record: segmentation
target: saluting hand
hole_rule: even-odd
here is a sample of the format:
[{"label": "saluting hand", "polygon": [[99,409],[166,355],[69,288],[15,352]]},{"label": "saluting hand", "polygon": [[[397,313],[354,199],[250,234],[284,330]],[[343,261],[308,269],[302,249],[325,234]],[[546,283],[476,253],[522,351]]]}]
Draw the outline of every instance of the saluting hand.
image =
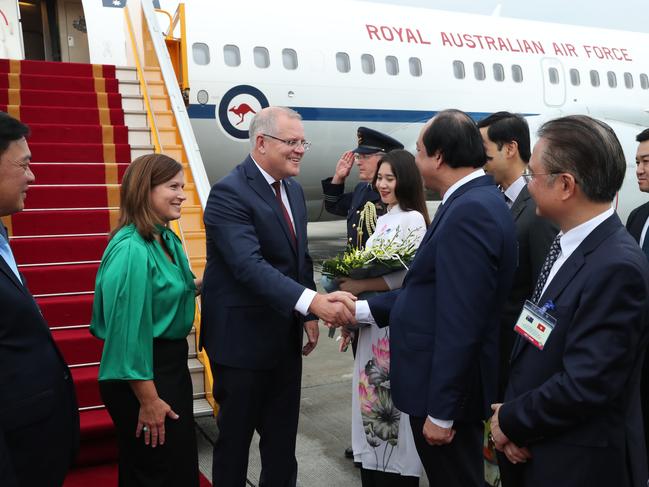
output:
[{"label": "saluting hand", "polygon": [[332,184],[339,184],[343,183],[350,173],[353,166],[355,157],[353,151],[347,151],[342,155],[337,164],[335,169],[335,173],[332,179]]}]

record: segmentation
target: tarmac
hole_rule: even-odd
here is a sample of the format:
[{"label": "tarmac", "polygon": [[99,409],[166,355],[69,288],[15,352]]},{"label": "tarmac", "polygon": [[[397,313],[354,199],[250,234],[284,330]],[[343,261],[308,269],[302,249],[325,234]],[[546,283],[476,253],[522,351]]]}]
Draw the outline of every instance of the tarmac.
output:
[{"label": "tarmac", "polygon": [[[298,464],[298,485],[302,487],[338,487],[361,486],[360,471],[351,460],[344,457],[344,449],[351,445],[351,389],[353,360],[351,350],[345,353],[338,352],[338,343],[327,336],[327,329],[321,326],[319,342],[316,348],[309,356],[304,358],[300,414],[296,453]],[[320,280],[319,263],[344,249],[346,229],[344,221],[310,223],[308,228],[310,253],[316,268],[316,284]],[[211,417],[196,418],[200,469],[207,478],[211,479],[212,446],[218,435],[215,419]],[[248,473],[248,486],[257,487],[261,468],[258,447],[259,437],[255,434],[250,450]],[[420,482],[420,487],[429,487],[424,474]]]}]

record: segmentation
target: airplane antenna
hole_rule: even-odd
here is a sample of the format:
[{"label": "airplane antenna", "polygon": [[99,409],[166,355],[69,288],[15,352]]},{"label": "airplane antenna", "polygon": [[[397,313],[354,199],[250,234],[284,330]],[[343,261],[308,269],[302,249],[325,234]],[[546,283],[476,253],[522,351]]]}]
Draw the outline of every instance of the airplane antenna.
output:
[{"label": "airplane antenna", "polygon": [[494,9],[491,15],[493,17],[501,17],[502,3],[498,3]]}]

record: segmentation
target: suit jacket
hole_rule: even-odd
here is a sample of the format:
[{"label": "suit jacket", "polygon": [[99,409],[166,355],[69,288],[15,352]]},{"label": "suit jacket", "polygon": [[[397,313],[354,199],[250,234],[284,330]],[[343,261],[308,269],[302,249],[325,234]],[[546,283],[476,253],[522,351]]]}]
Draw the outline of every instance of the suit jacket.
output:
[{"label": "suit jacket", "polygon": [[510,293],[505,303],[501,317],[500,373],[499,400],[503,397],[509,370],[509,361],[516,335],[513,329],[525,301],[531,297],[541,268],[544,262],[552,242],[559,230],[552,223],[536,214],[536,205],[525,185],[513,203],[510,211],[515,223],[518,246],[518,263]]},{"label": "suit jacket", "polygon": [[[0,485],[7,487],[27,485],[61,485],[78,447],[79,429],[78,408],[70,372],[59,351],[36,303],[25,285],[15,275],[2,257],[0,257],[0,361]],[[38,471],[42,462],[49,463],[51,467]],[[6,235],[4,227],[0,226],[0,232]],[[41,458],[45,452],[49,459]]]},{"label": "suit jacket", "polygon": [[482,176],[459,187],[440,208],[423,239],[401,289],[379,295],[369,300],[370,311],[379,325],[390,325],[391,386],[394,403],[398,409],[417,417],[431,416],[439,419],[469,421],[486,418],[497,392],[497,373],[499,330],[499,319],[503,303],[510,289],[516,263],[516,246],[514,225],[502,195],[489,176]]},{"label": "suit jacket", "polygon": [[512,352],[511,373],[504,404],[499,415],[501,429],[517,445],[529,446],[534,459],[523,466],[527,485],[645,486],[647,479],[647,471],[639,392],[640,371],[648,338],[649,310],[649,265],[646,258],[622,225],[617,215],[613,215],[593,230],[561,267],[541,297],[540,304],[552,300],[556,307],[550,313],[557,321],[542,352],[519,336]]},{"label": "suit jacket", "polygon": [[[369,183],[361,182],[356,185],[353,192],[347,193],[343,193],[344,189],[344,184],[331,184],[331,178],[326,178],[322,183],[325,209],[332,214],[346,217],[347,221],[347,239],[348,245],[357,246],[358,240],[358,235],[357,231],[360,217],[360,212],[368,201],[374,203],[377,208],[377,215],[380,216],[385,213],[385,209],[381,201],[380,196],[372,187]],[[365,246],[367,240],[371,234],[364,227],[361,243],[361,247]]]},{"label": "suit jacket", "polygon": [[[212,362],[232,367],[254,369],[272,368],[284,353],[300,353],[303,319],[293,308],[306,287],[315,290],[312,263],[307,246],[307,215],[303,190],[296,180],[288,178],[283,181],[292,211],[297,241],[296,247],[273,191],[250,156],[212,187],[204,214],[207,239],[207,263],[203,281],[201,343],[206,349]],[[316,319],[314,315],[305,319]]]},{"label": "suit jacket", "polygon": [[642,230],[646,221],[649,216],[649,202],[648,202],[634,209],[629,215],[626,226],[629,232],[638,243],[640,243],[640,241]]}]

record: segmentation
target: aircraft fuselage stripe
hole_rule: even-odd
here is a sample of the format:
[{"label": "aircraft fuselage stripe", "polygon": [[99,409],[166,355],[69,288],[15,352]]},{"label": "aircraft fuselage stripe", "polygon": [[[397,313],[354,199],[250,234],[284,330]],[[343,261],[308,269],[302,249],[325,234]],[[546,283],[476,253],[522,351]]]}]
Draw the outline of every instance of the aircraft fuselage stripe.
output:
[{"label": "aircraft fuselage stripe", "polygon": [[[320,107],[289,107],[300,113],[304,121],[367,122],[410,123],[424,122],[436,115],[439,111],[411,110],[383,109],[330,108]],[[206,105],[192,104],[187,108],[190,119],[216,119],[216,105]],[[487,116],[492,112],[467,112],[473,119],[479,120]],[[536,114],[521,114],[526,117]]]}]

